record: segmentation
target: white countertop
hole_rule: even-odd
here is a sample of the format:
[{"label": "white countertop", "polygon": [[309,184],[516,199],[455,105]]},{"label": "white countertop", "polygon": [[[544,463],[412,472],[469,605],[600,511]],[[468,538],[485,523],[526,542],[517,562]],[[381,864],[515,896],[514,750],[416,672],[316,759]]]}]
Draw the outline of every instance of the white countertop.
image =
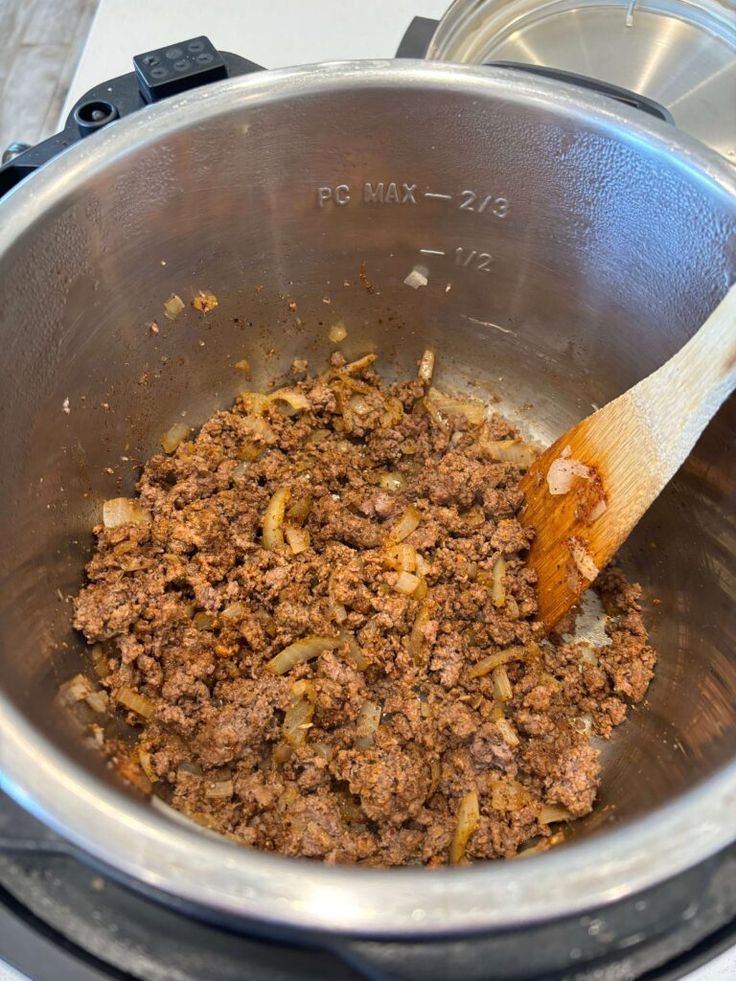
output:
[{"label": "white countertop", "polygon": [[[440,17],[450,0],[330,0],[217,0],[149,0],[145,3],[126,0],[101,0],[61,118],[82,94],[97,83],[130,71],[132,55],[205,33],[218,48],[240,54],[268,68],[273,68],[331,60],[392,57],[413,16]],[[733,981],[736,976],[736,947],[689,975],[686,981]],[[18,976],[7,972],[0,961],[0,981]]]}]

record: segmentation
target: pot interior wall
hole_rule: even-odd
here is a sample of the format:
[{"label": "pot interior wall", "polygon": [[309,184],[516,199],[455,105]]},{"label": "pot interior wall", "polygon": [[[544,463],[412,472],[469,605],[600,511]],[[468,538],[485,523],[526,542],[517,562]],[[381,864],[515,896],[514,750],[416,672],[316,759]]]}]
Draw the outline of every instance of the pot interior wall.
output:
[{"label": "pot interior wall", "polygon": [[[50,738],[78,757],[78,740],[52,701],[58,684],[79,671],[81,645],[70,629],[67,597],[77,591],[103,499],[133,492],[137,464],[156,450],[160,434],[181,417],[196,427],[245,385],[234,363],[248,357],[255,386],[277,382],[296,355],[319,367],[330,350],[326,329],[339,319],[348,326],[347,355],[376,351],[386,374],[411,374],[424,347],[438,351],[438,384],[496,400],[529,434],[546,441],[662,363],[697,328],[734,276],[734,203],[678,159],[574,113],[546,113],[542,104],[473,99],[458,85],[441,91],[374,86],[281,101],[277,94],[211,115],[130,149],[113,129],[101,135],[111,152],[68,159],[68,187],[43,217],[22,228],[0,268],[2,322],[0,520],[0,680],[3,690]],[[661,659],[649,697],[605,748],[606,769],[598,821],[627,819],[663,803],[733,759],[736,742],[736,617],[734,613],[734,405],[723,409],[683,470],[646,517],[626,549],[626,569],[645,586],[652,634]],[[204,318],[189,308],[173,323],[163,317],[163,301],[174,291],[188,303],[198,288],[215,291],[221,305]],[[403,281],[414,267],[423,267],[429,284],[414,290]]]}]

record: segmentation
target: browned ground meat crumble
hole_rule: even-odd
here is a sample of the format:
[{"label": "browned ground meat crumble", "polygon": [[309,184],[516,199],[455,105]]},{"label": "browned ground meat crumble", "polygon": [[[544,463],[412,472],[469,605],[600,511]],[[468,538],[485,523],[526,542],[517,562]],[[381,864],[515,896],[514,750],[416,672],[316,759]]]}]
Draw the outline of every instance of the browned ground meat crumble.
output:
[{"label": "browned ground meat crumble", "polygon": [[[521,503],[519,467],[494,458],[493,446],[519,434],[496,413],[481,422],[461,409],[427,410],[426,387],[418,379],[383,387],[369,358],[349,366],[335,353],[328,371],[290,386],[287,401],[246,393],[168,455],[156,455],[142,469],[139,503],[152,520],[95,528],[97,546],[75,605],[75,625],[92,644],[99,683],[141,733],[134,746],[108,740],[106,749],[124,777],[200,823],[248,846],[332,862],[384,865],[447,864],[462,799],[477,794],[478,816],[462,853],[464,860],[509,858],[530,842],[542,848],[561,837],[559,822],[591,811],[600,781],[599,756],[590,735],[606,738],[647,691],[655,659],[640,616],[639,590],[614,569],[603,572],[596,585],[608,615],[609,644],[598,646],[563,639],[563,627],[547,639],[536,616],[535,577],[524,561],[531,534],[515,519]],[[279,675],[265,665],[291,643],[311,636],[333,639],[333,647]],[[297,534],[264,548],[263,521],[275,491],[288,487],[284,525]],[[399,550],[413,580],[396,568],[396,528],[407,513],[420,519]],[[496,672],[473,676],[473,665],[510,648],[515,655]],[[365,704],[381,711],[377,729],[365,724]],[[502,556],[501,594],[493,590],[493,569]],[[303,712],[301,727],[289,726],[289,708]],[[412,596],[395,587],[416,583]]]}]

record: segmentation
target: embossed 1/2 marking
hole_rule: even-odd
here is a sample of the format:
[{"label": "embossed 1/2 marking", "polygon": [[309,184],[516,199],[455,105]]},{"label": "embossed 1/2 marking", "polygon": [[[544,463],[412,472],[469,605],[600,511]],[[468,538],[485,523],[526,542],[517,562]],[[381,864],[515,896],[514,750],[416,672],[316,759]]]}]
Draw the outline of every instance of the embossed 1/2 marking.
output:
[{"label": "embossed 1/2 marking", "polygon": [[436,192],[432,192],[426,191],[423,196],[430,199],[448,200],[452,200],[452,195],[443,193]]},{"label": "embossed 1/2 marking", "polygon": [[455,264],[463,268],[473,269],[480,272],[490,272],[490,268],[493,258],[491,254],[486,252],[479,252],[475,249],[467,250],[463,247],[457,247],[455,251]]},{"label": "embossed 1/2 marking", "polygon": [[489,194],[481,197],[474,191],[470,189],[466,189],[461,192],[460,196],[462,200],[458,206],[459,210],[464,210],[481,214],[487,210],[498,218],[504,218],[508,214],[509,208],[509,203],[507,199]]}]

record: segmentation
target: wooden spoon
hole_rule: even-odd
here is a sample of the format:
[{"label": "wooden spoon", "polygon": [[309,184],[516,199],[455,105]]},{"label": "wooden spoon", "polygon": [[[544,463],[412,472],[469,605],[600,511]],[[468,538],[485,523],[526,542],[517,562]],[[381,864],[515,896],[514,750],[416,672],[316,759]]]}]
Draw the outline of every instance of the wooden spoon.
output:
[{"label": "wooden spoon", "polygon": [[537,573],[540,617],[549,629],[569,610],[623,543],[646,510],[684,462],[708,422],[736,385],[736,283],[696,334],[668,362],[619,397],[570,429],[534,462],[520,484],[526,500],[519,520],[537,531],[528,560]]}]

